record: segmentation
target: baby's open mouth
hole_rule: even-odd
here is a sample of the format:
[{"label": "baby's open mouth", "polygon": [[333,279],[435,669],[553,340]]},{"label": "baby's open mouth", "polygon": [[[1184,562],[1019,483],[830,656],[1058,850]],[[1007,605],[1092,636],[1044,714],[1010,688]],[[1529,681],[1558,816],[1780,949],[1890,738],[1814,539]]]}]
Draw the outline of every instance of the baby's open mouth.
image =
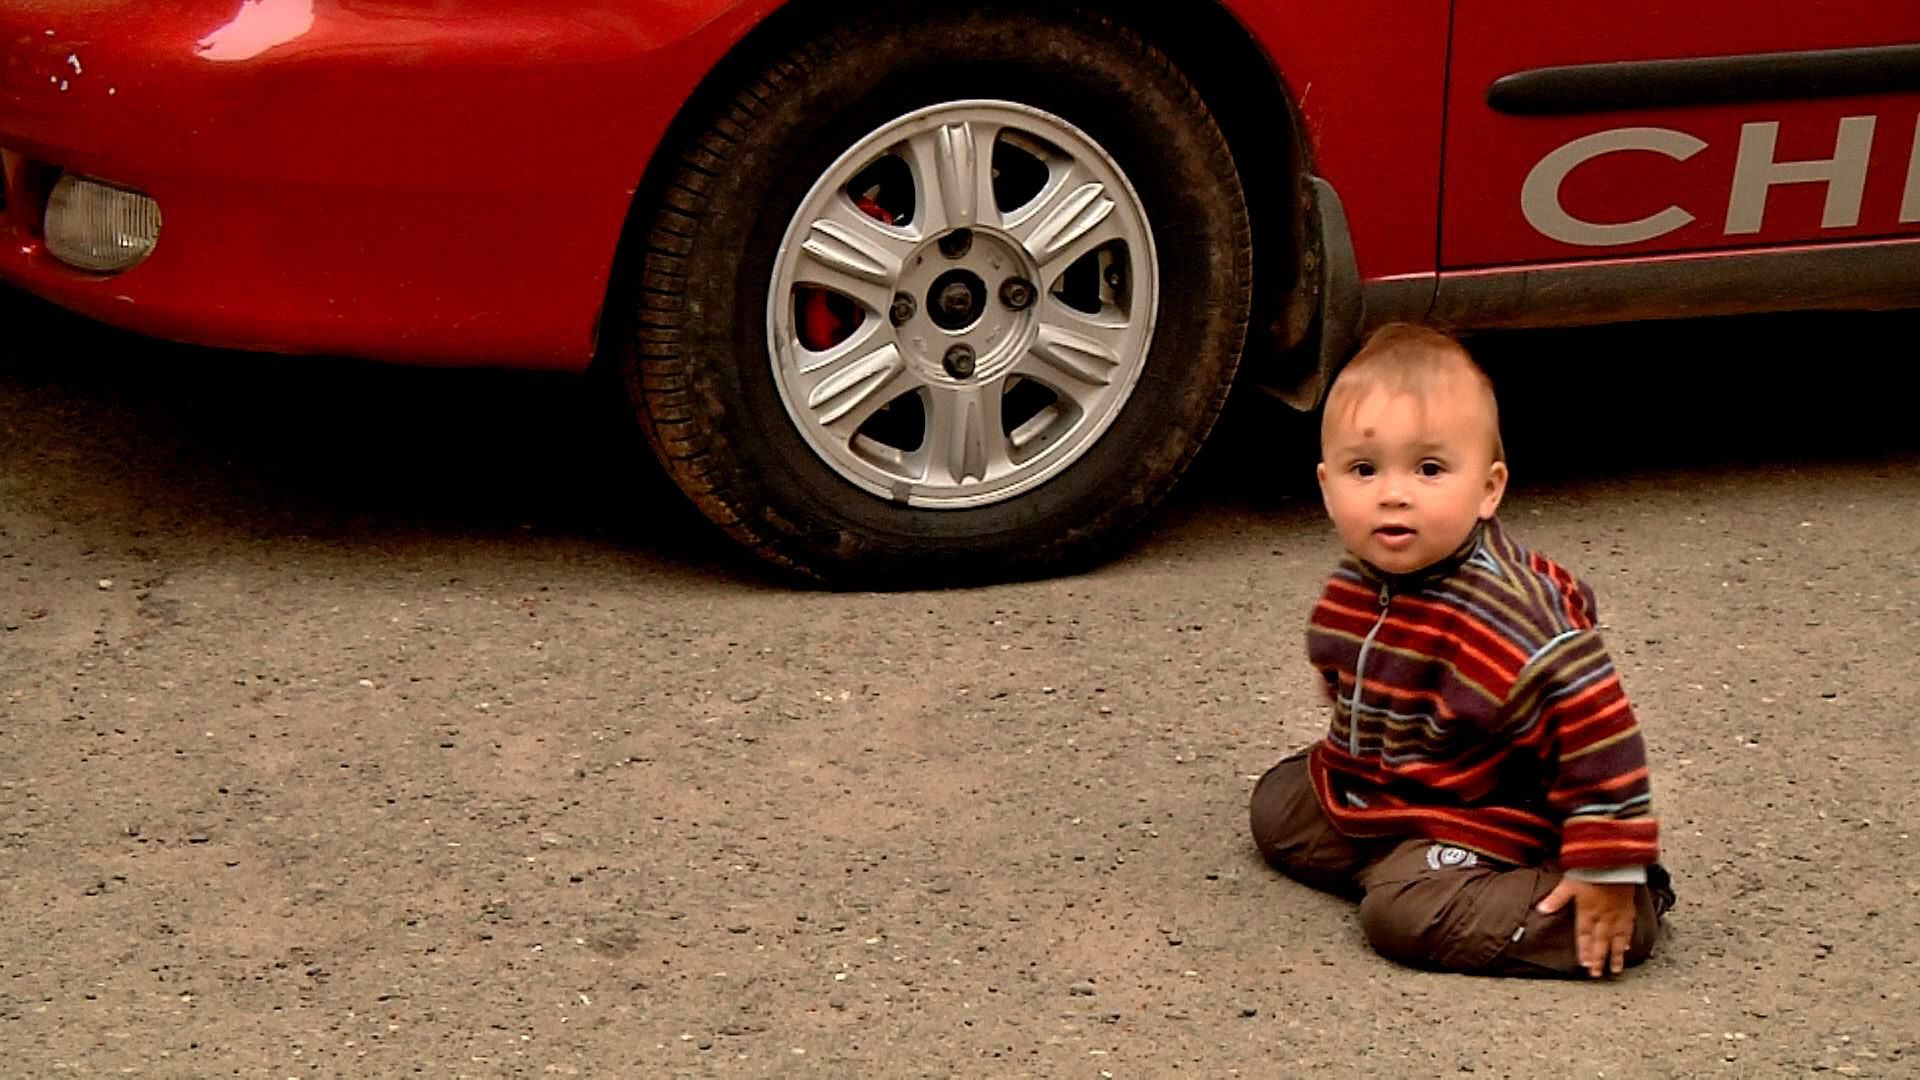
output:
[{"label": "baby's open mouth", "polygon": [[1375,528],[1374,533],[1379,543],[1389,550],[1398,551],[1408,548],[1416,537],[1416,530],[1403,525],[1394,524]]}]

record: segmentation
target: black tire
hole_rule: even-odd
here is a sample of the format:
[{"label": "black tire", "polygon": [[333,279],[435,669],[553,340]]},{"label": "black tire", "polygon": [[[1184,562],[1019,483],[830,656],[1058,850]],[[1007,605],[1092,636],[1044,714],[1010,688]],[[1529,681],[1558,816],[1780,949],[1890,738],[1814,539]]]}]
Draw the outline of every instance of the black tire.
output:
[{"label": "black tire", "polygon": [[[1106,16],[1075,8],[966,8],[953,14],[901,7],[896,18],[862,17],[773,57],[711,111],[663,164],[674,171],[638,222],[646,228],[629,352],[615,353],[639,424],[675,482],[709,518],[763,558],[818,581],[869,587],[915,586],[1023,577],[1084,567],[1111,554],[1167,494],[1199,448],[1226,400],[1244,343],[1251,302],[1252,256],[1247,207],[1228,145],[1195,89],[1161,52]],[[1047,109],[1083,130],[1110,154],[1133,184],[1156,237],[1161,281],[1158,321],[1139,381],[1104,436],[1071,465],[1034,490],[976,509],[906,508],[854,487],[812,452],[784,410],[770,365],[765,328],[768,289],[779,240],[808,189],[836,157],[877,126],[922,106],[984,96]]]}]

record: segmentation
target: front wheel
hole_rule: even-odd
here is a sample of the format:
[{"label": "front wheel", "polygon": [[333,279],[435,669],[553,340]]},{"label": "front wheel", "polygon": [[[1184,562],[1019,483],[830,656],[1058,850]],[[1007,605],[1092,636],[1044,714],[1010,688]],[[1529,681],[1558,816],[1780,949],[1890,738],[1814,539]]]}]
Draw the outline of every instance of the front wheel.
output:
[{"label": "front wheel", "polygon": [[640,424],[676,482],[706,514],[763,557],[818,579],[851,584],[926,584],[1046,573],[1100,558],[1136,527],[1172,486],[1211,428],[1233,379],[1250,309],[1251,249],[1244,199],[1226,142],[1193,88],[1160,52],[1106,17],[1070,8],[1042,15],[987,10],[852,22],[767,62],[680,152],[648,230],[634,337],[621,365]]}]

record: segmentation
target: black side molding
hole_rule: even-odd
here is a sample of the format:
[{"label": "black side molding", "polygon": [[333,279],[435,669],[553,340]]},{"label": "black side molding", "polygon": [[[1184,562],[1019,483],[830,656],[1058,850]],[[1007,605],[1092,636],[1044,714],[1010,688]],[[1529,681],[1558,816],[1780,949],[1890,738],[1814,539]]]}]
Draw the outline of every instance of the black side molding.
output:
[{"label": "black side molding", "polygon": [[1876,94],[1920,90],[1920,44],[1562,66],[1517,72],[1497,79],[1488,89],[1487,102],[1496,112],[1517,116],[1562,116],[1596,112]]},{"label": "black side molding", "polygon": [[1626,258],[1547,267],[1442,273],[1426,319],[1455,330],[1590,325],[1612,322],[1809,310],[1920,310],[1920,238],[1896,239],[1729,253],[1710,252],[1656,260]]}]

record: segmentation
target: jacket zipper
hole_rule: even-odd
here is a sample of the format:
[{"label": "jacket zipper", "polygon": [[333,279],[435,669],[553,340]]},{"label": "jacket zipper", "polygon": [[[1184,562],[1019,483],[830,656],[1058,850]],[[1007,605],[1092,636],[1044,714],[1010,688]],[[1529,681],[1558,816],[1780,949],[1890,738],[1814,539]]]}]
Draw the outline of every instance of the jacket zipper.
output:
[{"label": "jacket zipper", "polygon": [[1382,584],[1379,596],[1380,613],[1375,623],[1363,641],[1356,662],[1354,691],[1349,703],[1349,753],[1357,758],[1360,752],[1359,737],[1358,706],[1362,692],[1365,667],[1369,651],[1388,614],[1391,596],[1389,586]]}]

